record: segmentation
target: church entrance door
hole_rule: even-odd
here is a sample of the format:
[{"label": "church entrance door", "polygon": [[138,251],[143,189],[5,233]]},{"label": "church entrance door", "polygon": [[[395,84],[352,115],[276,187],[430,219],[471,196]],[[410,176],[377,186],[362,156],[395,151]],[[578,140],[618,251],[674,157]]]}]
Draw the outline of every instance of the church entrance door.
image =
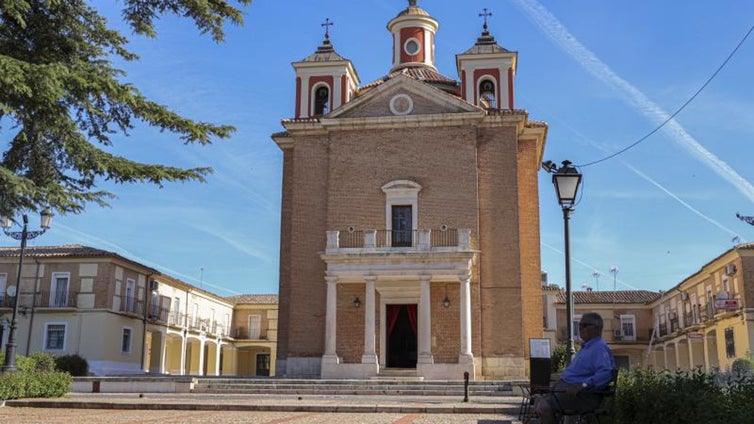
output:
[{"label": "church entrance door", "polygon": [[387,356],[387,367],[392,368],[415,368],[417,361],[417,304],[402,304],[400,305],[386,305],[387,322],[386,331],[386,336],[387,344],[386,348]]}]

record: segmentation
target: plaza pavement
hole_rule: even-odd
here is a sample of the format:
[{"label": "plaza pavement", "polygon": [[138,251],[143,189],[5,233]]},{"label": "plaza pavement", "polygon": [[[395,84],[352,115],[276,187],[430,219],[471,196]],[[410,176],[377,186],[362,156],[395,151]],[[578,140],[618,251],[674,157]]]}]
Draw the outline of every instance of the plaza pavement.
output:
[{"label": "plaza pavement", "polygon": [[61,398],[8,400],[0,410],[0,421],[4,423],[98,423],[261,423],[364,423],[433,424],[438,423],[515,424],[521,399],[517,396],[482,396],[470,398],[468,403],[458,396],[325,395],[287,395],[176,393],[71,393]]}]

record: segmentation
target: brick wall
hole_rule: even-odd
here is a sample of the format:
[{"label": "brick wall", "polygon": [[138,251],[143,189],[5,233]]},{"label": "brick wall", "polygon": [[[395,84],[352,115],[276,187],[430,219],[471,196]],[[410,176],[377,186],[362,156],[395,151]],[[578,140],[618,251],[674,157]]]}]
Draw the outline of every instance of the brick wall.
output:
[{"label": "brick wall", "polygon": [[[435,363],[457,363],[460,353],[460,284],[446,283],[433,283],[431,287],[432,352]],[[442,303],[446,295],[446,286],[447,288],[447,295],[451,302],[449,307],[445,308]]]}]

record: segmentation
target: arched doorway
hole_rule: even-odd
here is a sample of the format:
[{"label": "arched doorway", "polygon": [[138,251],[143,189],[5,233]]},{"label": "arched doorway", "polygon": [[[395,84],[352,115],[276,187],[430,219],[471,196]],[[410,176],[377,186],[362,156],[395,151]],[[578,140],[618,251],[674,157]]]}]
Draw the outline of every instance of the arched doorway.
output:
[{"label": "arched doorway", "polygon": [[397,305],[386,305],[387,324],[386,331],[387,368],[416,368],[417,358],[417,304],[399,304]]}]

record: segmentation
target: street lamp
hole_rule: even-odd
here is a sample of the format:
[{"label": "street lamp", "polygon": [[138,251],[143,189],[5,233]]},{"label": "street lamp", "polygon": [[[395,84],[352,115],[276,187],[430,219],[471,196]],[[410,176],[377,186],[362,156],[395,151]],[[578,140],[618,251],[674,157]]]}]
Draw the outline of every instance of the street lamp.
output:
[{"label": "street lamp", "polygon": [[0,223],[5,234],[17,240],[21,240],[21,245],[16,283],[15,286],[8,287],[8,295],[15,297],[12,315],[10,330],[6,347],[5,359],[4,364],[1,369],[2,372],[15,372],[16,340],[17,317],[19,306],[21,276],[25,251],[27,240],[35,238],[45,232],[50,226],[53,215],[49,209],[45,208],[41,213],[41,230],[35,231],[27,231],[28,219],[26,214],[23,215],[23,226],[20,232],[9,231],[14,221],[11,217],[4,216],[0,218]]},{"label": "street lamp", "polygon": [[564,225],[565,251],[565,270],[567,327],[567,363],[570,363],[575,353],[573,334],[573,295],[571,285],[570,252],[569,217],[574,210],[578,189],[581,182],[582,176],[574,166],[567,160],[562,162],[562,166],[556,171],[554,165],[550,166],[549,170],[555,170],[552,179],[563,213]]}]

